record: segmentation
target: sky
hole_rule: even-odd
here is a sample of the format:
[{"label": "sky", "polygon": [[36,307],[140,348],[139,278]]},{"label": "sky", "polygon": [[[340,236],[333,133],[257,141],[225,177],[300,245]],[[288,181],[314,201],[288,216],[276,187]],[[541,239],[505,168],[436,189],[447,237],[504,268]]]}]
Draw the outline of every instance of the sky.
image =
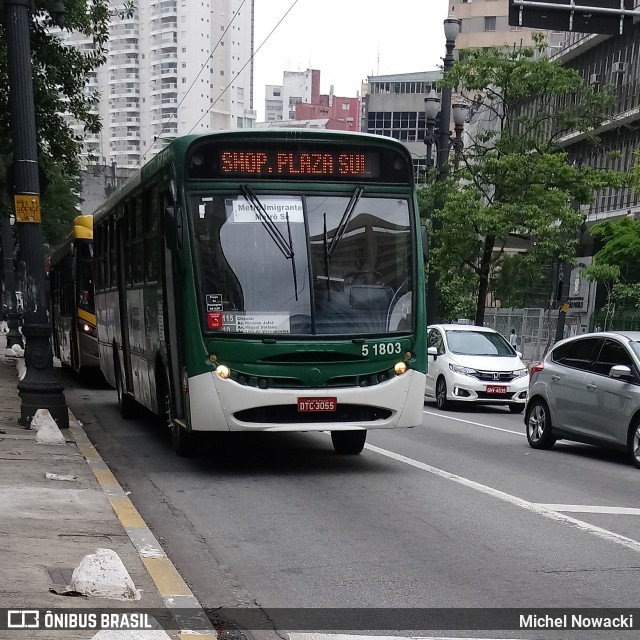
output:
[{"label": "sky", "polygon": [[438,68],[445,53],[443,21],[447,16],[448,0],[255,0],[254,73],[254,107],[257,111],[258,122],[264,121],[265,84],[282,85],[283,71],[301,71],[310,68],[320,70],[320,92],[326,95],[333,84],[335,96],[356,97],[366,76],[429,71]]}]

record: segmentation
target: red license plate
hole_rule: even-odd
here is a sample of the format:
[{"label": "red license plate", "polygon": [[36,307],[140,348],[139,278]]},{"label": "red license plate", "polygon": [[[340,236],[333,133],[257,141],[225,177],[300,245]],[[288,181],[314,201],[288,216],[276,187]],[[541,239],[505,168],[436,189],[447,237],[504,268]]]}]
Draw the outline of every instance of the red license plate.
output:
[{"label": "red license plate", "polygon": [[333,397],[323,397],[319,398],[297,398],[298,412],[331,412],[336,411],[337,403],[337,398]]},{"label": "red license plate", "polygon": [[490,385],[486,387],[486,392],[489,394],[495,394],[497,395],[502,394],[506,394],[507,392],[507,386],[502,386]]}]

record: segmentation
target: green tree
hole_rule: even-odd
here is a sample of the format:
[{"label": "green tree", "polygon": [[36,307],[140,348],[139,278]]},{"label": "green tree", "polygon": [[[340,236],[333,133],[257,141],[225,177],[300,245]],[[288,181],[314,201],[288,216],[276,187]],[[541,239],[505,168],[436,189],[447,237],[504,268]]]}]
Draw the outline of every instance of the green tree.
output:
[{"label": "green tree", "polygon": [[[64,29],[82,34],[93,40],[93,51],[87,51],[64,45],[57,32],[51,12],[56,4],[55,0],[35,0],[35,8],[30,25],[31,54],[37,137],[39,148],[39,162],[48,174],[50,185],[55,195],[44,197],[42,205],[44,234],[49,240],[60,237],[57,227],[67,221],[68,211],[73,212],[79,199],[79,155],[82,150],[83,136],[74,135],[65,113],[84,124],[85,132],[96,133],[100,131],[101,123],[96,111],[100,93],[87,90],[89,76],[106,60],[110,21],[131,15],[134,10],[130,0],[124,0],[121,9],[113,10],[108,0],[65,0]],[[0,23],[0,163],[5,169],[12,166],[12,145],[9,115],[9,91],[6,26]],[[0,188],[5,194],[12,189],[8,181],[10,171],[2,170],[0,174]],[[66,198],[68,205],[62,206]]]},{"label": "green tree", "polygon": [[617,305],[631,305],[640,310],[640,221],[630,218],[623,218],[615,222],[603,221],[593,226],[590,231],[591,236],[599,239],[605,244],[595,255],[592,263],[582,271],[586,277],[604,287],[607,295],[605,325],[605,329],[611,325]]},{"label": "green tree", "polygon": [[590,202],[596,191],[607,186],[621,186],[627,183],[628,175],[570,163],[560,144],[561,137],[574,129],[589,133],[602,122],[610,97],[603,91],[597,91],[586,83],[578,73],[544,57],[537,57],[534,48],[521,47],[510,50],[495,49],[471,51],[443,78],[443,85],[455,88],[475,106],[477,124],[468,127],[469,142],[461,153],[454,176],[459,188],[448,193],[444,207],[433,214],[440,217],[442,230],[435,239],[433,264],[452,270],[464,267],[475,279],[475,322],[482,326],[491,273],[503,258],[505,246],[511,237],[523,238],[532,248],[528,259],[531,264],[546,265],[559,260],[573,260],[575,253],[577,231],[582,221],[577,205]]},{"label": "green tree", "polygon": [[548,303],[551,286],[550,277],[551,265],[541,265],[535,252],[511,255],[505,255],[496,267],[494,295],[501,302],[501,306],[507,308],[521,308],[529,306],[544,306]]}]

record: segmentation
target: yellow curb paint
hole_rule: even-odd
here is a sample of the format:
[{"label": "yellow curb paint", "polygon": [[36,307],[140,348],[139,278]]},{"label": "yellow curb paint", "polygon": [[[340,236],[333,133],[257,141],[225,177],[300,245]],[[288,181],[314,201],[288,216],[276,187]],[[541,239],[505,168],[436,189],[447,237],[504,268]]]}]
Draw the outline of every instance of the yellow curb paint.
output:
[{"label": "yellow curb paint", "polygon": [[168,558],[157,558],[143,557],[142,560],[158,589],[161,596],[192,596],[193,594],[173,565]]},{"label": "yellow curb paint", "polygon": [[[196,598],[168,557],[160,558],[145,557],[139,556],[142,562],[155,585],[159,595],[164,597],[179,596],[190,596]],[[108,499],[122,526],[128,529],[136,529],[149,530],[147,525],[128,497],[112,497],[107,494]],[[100,469],[92,468],[95,477],[103,490],[115,486],[120,486],[116,478],[109,469]],[[217,640],[217,635],[206,632],[202,633],[186,631],[177,635],[180,640]],[[81,446],[76,443],[80,452],[87,460],[103,462],[99,452],[91,445],[85,445]],[[70,410],[69,417],[73,424],[70,428],[72,434],[81,438],[87,437],[85,431]]]},{"label": "yellow curb paint", "polygon": [[100,456],[95,448],[91,446],[79,446],[78,448],[83,456],[87,459],[96,460],[101,460]]},{"label": "yellow curb paint", "polygon": [[110,503],[121,523],[126,528],[147,528],[147,525],[133,505],[133,504],[128,498],[116,497],[108,497]]},{"label": "yellow curb paint", "polygon": [[115,486],[119,485],[115,477],[110,470],[106,469],[93,469],[94,475],[100,484],[100,485],[104,487]]}]

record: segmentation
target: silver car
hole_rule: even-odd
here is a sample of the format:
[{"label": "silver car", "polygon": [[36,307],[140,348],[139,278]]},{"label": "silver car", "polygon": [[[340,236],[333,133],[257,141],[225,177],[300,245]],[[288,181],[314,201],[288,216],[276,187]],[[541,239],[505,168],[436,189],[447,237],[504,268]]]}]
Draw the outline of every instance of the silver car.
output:
[{"label": "silver car", "polygon": [[584,334],[557,343],[542,362],[533,366],[530,371],[529,395],[525,415],[525,423],[529,444],[536,449],[550,449],[559,438],[626,449],[636,467],[640,468],[640,331],[624,332],[603,332]]}]

